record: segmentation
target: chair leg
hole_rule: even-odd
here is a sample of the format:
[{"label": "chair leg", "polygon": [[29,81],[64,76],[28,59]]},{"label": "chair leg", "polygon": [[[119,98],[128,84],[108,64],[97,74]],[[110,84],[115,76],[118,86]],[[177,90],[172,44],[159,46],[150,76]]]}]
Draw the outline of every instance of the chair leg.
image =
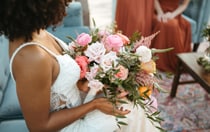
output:
[{"label": "chair leg", "polygon": [[195,43],[193,45],[193,52],[197,52],[197,50],[200,44],[199,42]]},{"label": "chair leg", "polygon": [[176,95],[177,89],[179,84],[179,80],[182,72],[183,71],[182,62],[180,61],[178,61],[178,66],[175,76],[174,74],[173,84],[172,82],[172,87],[170,95],[171,98],[174,98]]}]

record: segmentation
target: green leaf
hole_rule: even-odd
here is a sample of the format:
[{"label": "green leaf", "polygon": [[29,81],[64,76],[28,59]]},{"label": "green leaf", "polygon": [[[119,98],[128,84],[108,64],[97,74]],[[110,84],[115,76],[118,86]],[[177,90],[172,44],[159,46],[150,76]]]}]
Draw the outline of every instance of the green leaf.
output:
[{"label": "green leaf", "polygon": [[168,132],[166,130],[160,127],[156,126],[156,128],[160,130],[162,132]]},{"label": "green leaf", "polygon": [[165,120],[159,117],[157,117],[155,118],[159,121],[163,121]]},{"label": "green leaf", "polygon": [[151,50],[153,54],[158,53],[162,53],[170,51],[174,49],[174,48],[161,49],[157,49],[153,48]]},{"label": "green leaf", "polygon": [[156,81],[154,84],[155,89],[156,87],[157,89],[157,90],[164,93],[168,93],[168,91],[167,91],[160,86]]},{"label": "green leaf", "polygon": [[76,43],[75,39],[73,37],[69,36],[67,36],[67,38]]},{"label": "green leaf", "polygon": [[126,116],[122,115],[116,115],[117,118],[128,118]]},{"label": "green leaf", "polygon": [[154,112],[151,116],[156,116],[160,114],[160,111],[156,111],[158,112]]},{"label": "green leaf", "polygon": [[128,102],[124,100],[118,100],[116,101],[122,104],[128,104]]},{"label": "green leaf", "polygon": [[96,27],[96,23],[94,18],[92,18],[93,26],[94,27]]},{"label": "green leaf", "polygon": [[121,125],[129,125],[127,123],[120,121],[116,122]]},{"label": "green leaf", "polygon": [[172,78],[174,74],[170,72],[166,72],[166,77],[168,78]]},{"label": "green leaf", "polygon": [[130,38],[129,38],[131,42],[132,43],[137,41],[141,39],[141,33],[139,32],[134,32]]}]

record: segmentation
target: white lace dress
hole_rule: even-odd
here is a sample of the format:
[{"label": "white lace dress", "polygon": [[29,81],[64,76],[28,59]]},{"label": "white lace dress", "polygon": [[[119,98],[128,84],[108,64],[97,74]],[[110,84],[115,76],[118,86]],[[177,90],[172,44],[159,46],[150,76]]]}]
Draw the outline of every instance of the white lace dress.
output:
[{"label": "white lace dress", "polygon": [[[80,93],[76,85],[80,75],[80,69],[76,62],[67,54],[63,55],[57,55],[45,47],[38,43],[30,42],[31,43],[26,43],[20,46],[14,53],[11,58],[10,68],[15,55],[23,47],[31,45],[35,45],[39,46],[44,49],[50,54],[56,58],[60,67],[60,71],[56,80],[51,88],[51,111],[57,111],[64,108],[70,108],[75,107],[83,103],[81,98]],[[133,104],[128,104],[124,107],[131,110],[131,111],[123,121],[128,123],[128,126],[123,126],[120,130],[118,127],[114,116],[107,115],[97,110],[91,112],[86,115],[83,119],[79,119],[73,123],[60,130],[60,132],[154,132],[159,131],[151,123],[146,116],[142,108],[133,108]],[[68,49],[66,44],[54,36],[53,36],[59,43],[62,48],[66,50]],[[87,94],[85,101],[88,101],[94,97],[91,93]],[[59,105],[60,100],[61,100],[67,103],[63,105]],[[12,75],[12,69],[11,72]]]}]

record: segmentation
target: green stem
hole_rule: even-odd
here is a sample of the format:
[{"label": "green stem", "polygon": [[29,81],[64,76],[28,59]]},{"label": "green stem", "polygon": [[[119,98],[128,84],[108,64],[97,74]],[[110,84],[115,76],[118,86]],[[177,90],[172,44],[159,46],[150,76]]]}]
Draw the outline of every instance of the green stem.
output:
[{"label": "green stem", "polygon": [[152,48],[151,50],[153,54],[156,53],[162,53],[170,51],[174,49],[175,48],[170,47],[172,48],[162,49],[158,49]]}]

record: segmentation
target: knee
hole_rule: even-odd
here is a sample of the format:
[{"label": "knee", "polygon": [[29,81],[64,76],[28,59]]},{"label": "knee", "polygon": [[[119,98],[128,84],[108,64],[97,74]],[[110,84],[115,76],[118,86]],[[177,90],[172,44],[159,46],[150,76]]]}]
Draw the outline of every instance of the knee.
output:
[{"label": "knee", "polygon": [[175,29],[179,27],[178,21],[175,19],[171,19],[173,20],[170,20],[164,23],[162,21],[161,26],[162,27],[166,29]]}]

